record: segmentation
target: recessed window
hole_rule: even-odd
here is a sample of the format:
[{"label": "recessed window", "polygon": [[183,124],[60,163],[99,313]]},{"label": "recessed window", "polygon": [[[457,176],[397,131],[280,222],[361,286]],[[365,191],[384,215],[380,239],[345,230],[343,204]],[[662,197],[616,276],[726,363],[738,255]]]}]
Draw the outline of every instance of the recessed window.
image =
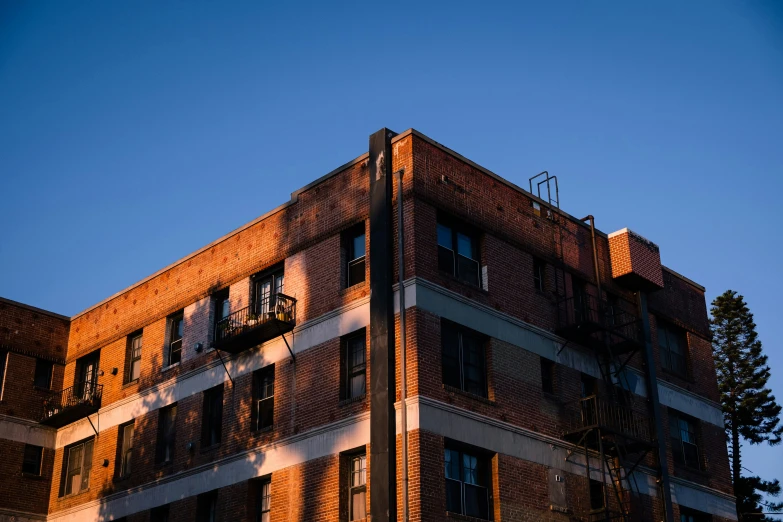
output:
[{"label": "recessed window", "polygon": [[133,421],[120,427],[119,431],[120,435],[119,448],[120,448],[119,457],[119,465],[118,478],[125,478],[131,475],[131,460],[133,448],[133,443],[135,427]]},{"label": "recessed window", "polygon": [[63,468],[60,492],[60,496],[71,495],[79,493],[89,488],[91,471],[94,439],[91,439],[66,447],[64,451]]},{"label": "recessed window", "polygon": [[669,426],[673,460],[677,463],[693,469],[701,469],[698,440],[697,425],[697,420],[676,411],[669,410]]},{"label": "recessed window", "polygon": [[349,500],[349,521],[355,521],[363,520],[367,517],[366,508],[366,455],[355,455],[350,458],[350,477]]},{"label": "recessed window", "polygon": [[446,321],[441,321],[442,369],[443,384],[482,397],[487,397],[485,353],[485,348],[486,339],[473,331]]},{"label": "recessed window", "polygon": [[254,372],[254,389],[253,394],[254,398],[253,425],[253,430],[264,430],[272,427],[274,420],[274,395],[275,365],[270,365]]},{"label": "recessed window", "polygon": [[271,480],[268,478],[263,478],[254,481],[256,489],[255,494],[255,522],[270,522],[271,518]]},{"label": "recessed window", "polygon": [[346,256],[345,267],[346,286],[349,287],[361,283],[365,281],[365,251],[366,247],[365,236],[365,225],[362,223],[343,233],[343,243]]},{"label": "recessed window", "polygon": [[139,379],[140,375],[142,346],[142,332],[138,332],[129,336],[127,346],[125,381],[125,384]]},{"label": "recessed window", "polygon": [[589,486],[590,504],[591,510],[602,510],[605,506],[605,486],[603,482],[591,478],[589,481]]},{"label": "recessed window", "polygon": [[203,397],[202,427],[201,442],[201,447],[208,447],[221,443],[222,429],[223,395],[223,383],[204,392]]},{"label": "recessed window", "polygon": [[221,321],[229,316],[231,312],[231,305],[229,297],[229,287],[214,294],[213,298],[215,315],[215,322]]},{"label": "recessed window", "polygon": [[167,354],[167,366],[171,366],[180,362],[182,355],[182,342],[184,330],[184,312],[179,312],[169,318],[169,340]]},{"label": "recessed window", "polygon": [[687,339],[684,330],[663,321],[658,321],[657,333],[661,364],[663,369],[681,377],[687,377]]},{"label": "recessed window", "polygon": [[173,461],[175,446],[177,405],[175,404],[159,409],[158,431],[156,449],[156,462],[159,464],[167,464]]},{"label": "recessed window", "polygon": [[169,505],[168,504],[154,508],[150,512],[150,522],[169,522]]},{"label": "recessed window", "polygon": [[277,307],[278,302],[277,295],[284,293],[284,271],[278,267],[254,277],[254,313],[260,317],[273,316],[278,312]]},{"label": "recessed window", "polygon": [[34,378],[34,386],[43,389],[50,389],[51,387],[53,368],[53,363],[42,359],[36,359],[36,362]]},{"label": "recessed window", "polygon": [[197,496],[197,507],[196,522],[216,522],[217,518],[217,506],[218,490],[214,490],[207,493],[204,493]]},{"label": "recessed window", "polygon": [[446,508],[449,512],[486,520],[490,520],[490,459],[476,451],[446,447],[444,456],[445,460]]},{"label": "recessed window", "polygon": [[366,331],[363,329],[342,339],[342,352],[341,357],[342,379],[342,400],[346,400],[358,398],[364,396],[366,392]]},{"label": "recessed window", "polygon": [[542,383],[542,391],[549,394],[553,394],[555,391],[555,363],[542,357],[540,359],[540,367]]},{"label": "recessed window", "polygon": [[545,269],[546,265],[543,261],[534,258],[533,263],[533,281],[534,289],[540,292],[543,292],[545,288]]},{"label": "recessed window", "polygon": [[589,375],[582,373],[580,376],[580,394],[581,398],[586,398],[595,395],[597,392],[597,388],[596,379]]},{"label": "recessed window", "polygon": [[41,468],[43,451],[43,447],[27,444],[26,443],[24,450],[22,469],[22,472],[26,474],[40,476],[41,474]]},{"label": "recessed window", "polygon": [[438,221],[437,226],[438,262],[439,270],[453,276],[469,284],[480,287],[478,242],[477,237],[467,226],[449,222]]}]

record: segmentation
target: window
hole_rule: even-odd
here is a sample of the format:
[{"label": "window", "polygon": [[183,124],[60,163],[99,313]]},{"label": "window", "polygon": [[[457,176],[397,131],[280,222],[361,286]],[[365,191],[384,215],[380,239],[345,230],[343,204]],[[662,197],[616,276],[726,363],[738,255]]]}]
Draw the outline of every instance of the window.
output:
[{"label": "window", "polygon": [[85,441],[66,447],[64,452],[63,469],[60,491],[60,496],[71,495],[81,492],[89,488],[91,467],[92,467],[92,457],[94,440],[90,439]]},{"label": "window", "polygon": [[221,443],[222,425],[223,397],[223,383],[204,392],[203,397],[202,423],[201,444],[202,447],[208,447]]},{"label": "window", "polygon": [[489,520],[490,516],[490,470],[489,459],[479,454],[475,451],[463,451],[446,447],[445,454],[446,508],[450,512],[477,518]]},{"label": "window", "polygon": [[43,389],[50,389],[51,385],[53,368],[53,363],[42,359],[36,359],[36,362],[34,378],[34,386]]},{"label": "window", "polygon": [[596,379],[586,374],[582,373],[580,377],[580,383],[581,389],[580,394],[581,398],[584,398],[596,395],[597,392]]},{"label": "window", "polygon": [[150,513],[150,522],[169,522],[169,504],[161,506],[152,509]]},{"label": "window", "polygon": [[698,441],[695,420],[678,412],[669,410],[669,424],[672,452],[674,462],[695,469],[701,469],[699,456]]},{"label": "window", "polygon": [[555,390],[554,380],[555,382],[555,363],[542,357],[540,359],[540,367],[542,383],[542,390],[546,393],[553,394]]},{"label": "window", "polygon": [[215,322],[218,322],[228,317],[231,313],[231,309],[229,295],[229,287],[216,293],[213,298],[215,309],[214,307],[215,315]]},{"label": "window", "polygon": [[484,345],[486,341],[476,333],[448,322],[442,321],[441,326],[442,356],[442,374],[444,384],[481,397],[487,397],[487,392]]},{"label": "window", "polygon": [[605,508],[605,486],[603,482],[591,478],[589,481],[589,486],[590,504],[591,510],[600,510]]},{"label": "window", "polygon": [[439,270],[450,274],[469,284],[480,287],[478,246],[478,242],[474,234],[468,231],[466,227],[457,225],[443,223],[439,221],[437,225],[438,259]]},{"label": "window", "polygon": [[686,357],[687,343],[685,332],[673,325],[660,321],[657,330],[661,362],[662,368],[672,373],[681,377],[686,377],[687,373],[687,366]]},{"label": "window", "polygon": [[171,463],[173,460],[175,446],[176,426],[177,405],[174,404],[159,410],[158,433],[156,451],[156,463],[163,464]]},{"label": "window", "polygon": [[264,273],[254,278],[254,287],[255,313],[260,316],[274,315],[276,310],[276,295],[284,292],[284,273],[282,269],[275,269],[275,270]]},{"label": "window", "polygon": [[264,430],[272,427],[274,420],[274,389],[275,369],[274,365],[270,365],[254,372],[254,391],[253,393],[255,406],[253,411],[254,417],[252,420],[254,430]]},{"label": "window", "polygon": [[197,514],[196,518],[197,522],[216,522],[217,518],[217,502],[218,490],[214,490],[209,492],[201,494],[197,496]]},{"label": "window", "polygon": [[341,360],[342,372],[342,400],[346,400],[358,398],[364,396],[366,392],[366,336],[365,329],[363,329],[342,339],[342,355]]},{"label": "window", "polygon": [[140,375],[142,343],[142,332],[138,332],[128,337],[126,362],[125,383],[128,383],[139,379]]},{"label": "window", "polygon": [[367,518],[366,509],[366,455],[351,456],[350,463],[349,511],[349,521],[357,521]]},{"label": "window", "polygon": [[701,512],[683,507],[680,507],[680,522],[710,522],[712,519],[711,515]]},{"label": "window", "polygon": [[350,229],[344,234],[343,241],[346,257],[346,286],[349,287],[361,283],[365,281],[365,225],[362,223]]},{"label": "window", "polygon": [[181,312],[169,318],[169,341],[167,367],[178,363],[181,361],[182,346],[182,342],[184,326],[184,314]]},{"label": "window", "polygon": [[133,445],[134,431],[135,427],[133,421],[120,427],[119,431],[120,435],[120,446],[118,478],[124,478],[129,476],[131,472],[131,460]]},{"label": "window", "polygon": [[533,263],[533,284],[536,291],[543,292],[545,288],[545,268],[546,266],[544,262],[540,260],[534,258]]},{"label": "window", "polygon": [[91,400],[97,390],[97,383],[99,363],[99,350],[85,356],[77,360],[75,378],[75,393],[77,397],[85,401]]},{"label": "window", "polygon": [[271,480],[268,478],[256,480],[257,486],[255,504],[255,522],[270,522],[271,500]]},{"label": "window", "polygon": [[28,444],[25,444],[22,468],[22,473],[39,476],[41,475],[41,469],[43,449],[42,447]]}]

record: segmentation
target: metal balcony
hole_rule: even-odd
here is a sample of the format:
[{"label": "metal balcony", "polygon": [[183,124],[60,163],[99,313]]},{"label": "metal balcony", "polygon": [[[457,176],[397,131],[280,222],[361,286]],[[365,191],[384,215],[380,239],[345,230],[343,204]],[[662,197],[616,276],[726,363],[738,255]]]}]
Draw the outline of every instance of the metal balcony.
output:
[{"label": "metal balcony", "polygon": [[[586,444],[593,449],[598,450],[599,437],[615,436],[615,443],[621,442],[626,446],[625,450],[630,453],[645,449],[652,444],[652,440],[649,421],[648,417],[630,408],[609,400],[603,399],[595,395],[578,400],[570,425],[564,435],[564,439],[581,444]],[[589,432],[594,432],[591,437]]]},{"label": "metal balcony", "polygon": [[608,345],[615,355],[633,352],[643,346],[643,338],[640,320],[635,314],[628,312],[590,295],[561,299],[557,304],[556,332],[568,340],[592,349],[601,350]]},{"label": "metal balcony", "polygon": [[58,428],[74,422],[97,412],[101,405],[102,391],[103,385],[92,381],[78,382],[73,386],[57,392],[53,392],[51,396],[45,399],[43,405],[43,415],[40,423],[49,426]]},{"label": "metal balcony", "polygon": [[279,293],[267,297],[258,301],[252,305],[236,311],[219,321],[215,325],[213,346],[219,350],[231,353],[238,353],[263,343],[292,330],[296,323],[296,299],[284,294]]}]

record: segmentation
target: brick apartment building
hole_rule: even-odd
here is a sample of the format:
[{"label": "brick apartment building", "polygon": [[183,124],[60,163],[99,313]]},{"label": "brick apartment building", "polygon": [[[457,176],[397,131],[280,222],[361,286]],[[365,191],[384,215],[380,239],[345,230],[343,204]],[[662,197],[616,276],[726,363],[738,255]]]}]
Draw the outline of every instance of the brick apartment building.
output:
[{"label": "brick apartment building", "polygon": [[70,318],[4,299],[0,303],[0,521],[303,521],[402,520],[406,510],[410,521],[722,521],[737,520],[710,344],[704,288],[661,264],[658,246],[626,229],[608,235],[558,209],[556,179],[543,172],[523,190],[412,129],[397,135],[384,129],[371,136],[369,151],[294,193],[290,201],[126,289]]}]

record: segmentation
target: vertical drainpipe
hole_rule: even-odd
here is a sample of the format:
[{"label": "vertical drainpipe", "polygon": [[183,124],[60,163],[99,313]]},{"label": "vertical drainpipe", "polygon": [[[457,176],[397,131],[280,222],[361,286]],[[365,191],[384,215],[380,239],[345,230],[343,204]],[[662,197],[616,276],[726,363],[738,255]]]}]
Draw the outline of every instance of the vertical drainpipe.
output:
[{"label": "vertical drainpipe", "polygon": [[396,483],[396,416],[394,403],[396,398],[395,334],[394,330],[393,267],[392,154],[391,139],[395,134],[388,129],[383,128],[370,136],[368,165],[370,206],[370,369],[370,514],[372,522],[397,522]]},{"label": "vertical drainpipe", "polygon": [[645,358],[647,391],[655,427],[660,474],[658,481],[664,504],[665,522],[675,522],[673,513],[670,480],[668,470],[666,442],[663,436],[663,428],[657,382],[657,375],[652,345],[646,292],[639,290],[637,294],[638,307],[642,323],[645,347]]},{"label": "vertical drainpipe", "polygon": [[398,263],[400,330],[400,368],[401,396],[401,441],[402,463],[402,522],[408,522],[408,445],[407,422],[407,407],[406,403],[407,395],[406,354],[406,314],[404,290],[404,249],[403,216],[403,182],[404,168],[396,173],[398,177],[398,193],[397,197],[398,215]]}]

